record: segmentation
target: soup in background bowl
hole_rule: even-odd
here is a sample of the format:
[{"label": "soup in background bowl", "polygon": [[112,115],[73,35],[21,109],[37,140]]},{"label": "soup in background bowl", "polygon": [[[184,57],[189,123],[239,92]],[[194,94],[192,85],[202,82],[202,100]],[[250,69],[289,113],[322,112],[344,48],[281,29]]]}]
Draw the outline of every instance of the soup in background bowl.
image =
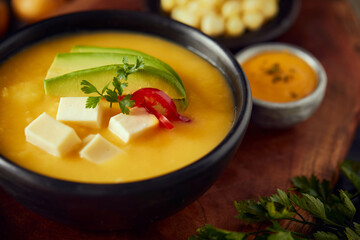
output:
[{"label": "soup in background bowl", "polygon": [[[28,208],[48,218],[79,227],[94,229],[112,229],[127,228],[155,221],[181,209],[193,201],[209,188],[225,168],[239,145],[249,121],[251,110],[251,96],[248,83],[243,72],[230,53],[205,35],[182,24],[157,16],[131,12],[109,11],[98,11],[72,14],[51,19],[31,26],[20,31],[2,42],[0,46],[0,65],[2,97],[6,99],[0,105],[2,114],[0,142],[0,179],[2,187],[11,195]],[[48,68],[57,53],[69,51],[73,46],[78,44],[105,47],[125,47],[141,51],[158,58],[171,65],[183,80],[188,95],[189,105],[188,110],[180,113],[187,116],[193,121],[189,123],[175,123],[173,130],[159,129],[138,137],[127,144],[117,143],[117,139],[106,130],[99,130],[107,139],[130,152],[128,159],[112,159],[102,164],[98,165],[79,158],[76,154],[60,158],[54,157],[26,142],[23,128],[44,111],[55,117],[59,98],[44,95],[41,78],[45,76]],[[94,131],[71,125],[81,138]]]}]

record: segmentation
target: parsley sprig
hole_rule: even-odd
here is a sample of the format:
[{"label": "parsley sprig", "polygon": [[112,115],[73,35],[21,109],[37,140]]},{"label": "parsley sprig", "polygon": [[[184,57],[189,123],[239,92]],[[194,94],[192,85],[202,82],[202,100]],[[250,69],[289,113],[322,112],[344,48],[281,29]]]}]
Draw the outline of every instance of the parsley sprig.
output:
[{"label": "parsley sprig", "polygon": [[[270,223],[270,227],[254,232],[232,232],[206,225],[197,230],[197,235],[191,236],[188,240],[245,240],[249,239],[260,240],[295,240],[304,239],[327,240],[360,240],[360,224],[354,220],[356,209],[353,203],[360,194],[360,177],[358,174],[360,170],[360,162],[345,161],[341,166],[341,170],[352,183],[358,192],[354,194],[341,190],[335,193],[327,180],[320,181],[317,177],[313,176],[309,178],[303,177],[298,177],[291,179],[295,188],[289,190],[285,192],[278,189],[277,193],[269,197],[259,197],[258,201],[253,200],[235,201],[235,207],[238,213],[237,218],[248,223]],[[287,220],[314,227],[314,231],[308,235],[288,230],[281,227],[278,220]],[[298,211],[299,207],[312,215],[316,221],[314,222],[307,221]]]},{"label": "parsley sprig", "polygon": [[[127,79],[129,75],[138,71],[145,68],[144,67],[143,57],[138,56],[135,64],[131,66],[128,64],[128,60],[125,56],[123,59],[123,65],[117,71],[117,75],[110,81],[104,86],[101,92],[92,84],[86,80],[82,80],[81,85],[82,86],[81,90],[86,94],[90,94],[95,93],[100,96],[92,96],[87,98],[86,104],[85,108],[95,108],[99,103],[102,97],[109,102],[111,108],[113,103],[118,103],[120,107],[122,113],[129,114],[130,110],[129,109],[133,107],[135,103],[132,99],[132,95],[128,95],[122,96],[124,90],[128,85]],[[111,82],[112,83],[113,89],[108,88]]]}]

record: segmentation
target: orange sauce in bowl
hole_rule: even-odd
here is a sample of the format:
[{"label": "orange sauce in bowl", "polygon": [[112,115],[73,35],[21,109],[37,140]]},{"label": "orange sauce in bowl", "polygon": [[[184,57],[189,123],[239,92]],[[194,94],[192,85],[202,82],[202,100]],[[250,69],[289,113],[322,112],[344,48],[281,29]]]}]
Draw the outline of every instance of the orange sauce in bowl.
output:
[{"label": "orange sauce in bowl", "polygon": [[317,86],[317,75],[311,66],[300,58],[286,51],[270,51],[261,53],[245,61],[242,65],[250,84],[253,96],[253,97],[257,99],[271,102],[284,103],[298,100],[305,97],[313,92]]}]

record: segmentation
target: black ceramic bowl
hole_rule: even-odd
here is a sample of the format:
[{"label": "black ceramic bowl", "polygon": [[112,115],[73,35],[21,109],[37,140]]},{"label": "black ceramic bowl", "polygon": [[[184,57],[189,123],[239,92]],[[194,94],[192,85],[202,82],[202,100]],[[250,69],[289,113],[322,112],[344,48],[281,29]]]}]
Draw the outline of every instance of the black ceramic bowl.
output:
[{"label": "black ceramic bowl", "polygon": [[27,46],[51,36],[82,31],[113,30],[138,32],[162,37],[185,47],[205,58],[214,65],[223,73],[232,89],[235,105],[235,117],[233,126],[224,140],[208,154],[194,163],[177,171],[158,177],[147,180],[129,183],[117,184],[87,184],[60,180],[44,176],[21,167],[0,155],[0,182],[5,191],[26,207],[43,216],[66,224],[89,229],[123,229],[150,223],[174,213],[192,202],[206,191],[219,176],[228,164],[239,145],[245,132],[250,117],[252,104],[250,89],[244,73],[231,54],[205,35],[187,26],[159,16],[132,12],[110,11],[97,11],[72,14],[51,19],[41,22],[23,29],[4,40],[0,45],[0,60],[5,61],[10,56]]},{"label": "black ceramic bowl", "polygon": [[[242,35],[238,37],[231,37],[221,36],[214,38],[220,43],[233,50],[237,50],[252,44],[272,40],[278,37],[290,28],[296,19],[300,10],[301,0],[279,0],[279,11],[277,16],[273,19],[268,22],[258,30],[253,32],[249,31]],[[164,16],[168,15],[161,10],[160,1],[162,0],[146,0],[147,9],[150,11]]]}]

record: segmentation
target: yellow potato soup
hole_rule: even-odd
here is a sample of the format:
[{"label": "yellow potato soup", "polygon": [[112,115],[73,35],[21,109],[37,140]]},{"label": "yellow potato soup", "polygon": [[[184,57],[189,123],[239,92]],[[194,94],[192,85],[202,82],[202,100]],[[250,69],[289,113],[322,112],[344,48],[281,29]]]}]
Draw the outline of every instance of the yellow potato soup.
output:
[{"label": "yellow potato soup", "polygon": [[[0,64],[0,154],[25,168],[44,175],[60,179],[80,182],[95,183],[108,183],[129,182],[152,178],[177,170],[194,162],[208,153],[218,145],[225,137],[233,124],[234,112],[234,106],[232,94],[222,74],[212,65],[197,55],[182,47],[157,37],[132,33],[112,32],[98,32],[94,33],[81,33],[73,35],[63,35],[40,42],[21,51]],[[80,157],[79,152],[80,148],[63,157],[55,157],[26,141],[24,131],[25,127],[44,112],[55,118],[57,113],[60,98],[46,95],[44,91],[44,79],[51,64],[57,53],[68,52],[75,45],[89,45],[103,47],[117,47],[135,49],[156,57],[170,65],[179,75],[185,86],[189,102],[188,110],[180,113],[191,119],[190,123],[178,122],[173,122],[175,127],[171,130],[160,127],[156,127],[133,139],[126,144],[108,130],[107,126],[109,118],[119,113],[119,107],[114,105],[112,109],[106,107],[105,122],[105,127],[99,130],[79,126],[72,124],[66,124],[75,129],[76,133],[82,140],[90,134],[100,134],[125,152],[98,165]],[[104,105],[108,107],[107,101]]]}]

